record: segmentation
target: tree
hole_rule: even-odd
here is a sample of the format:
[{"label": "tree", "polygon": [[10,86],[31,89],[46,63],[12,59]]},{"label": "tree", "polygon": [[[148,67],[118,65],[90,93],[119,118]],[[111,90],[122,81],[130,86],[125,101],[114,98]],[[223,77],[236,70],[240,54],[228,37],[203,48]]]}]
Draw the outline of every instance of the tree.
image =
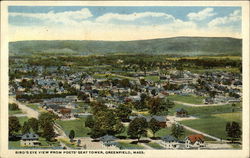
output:
[{"label": "tree", "polygon": [[183,135],[184,135],[184,130],[183,126],[179,125],[180,124],[176,124],[172,126],[171,131],[171,135],[172,135],[177,138],[177,139]]},{"label": "tree", "polygon": [[55,118],[57,117],[52,113],[46,112],[44,112],[40,114],[38,118],[39,124],[41,128],[44,128],[46,124],[47,125],[49,123],[53,123]]},{"label": "tree", "polygon": [[19,108],[17,104],[15,103],[10,103],[9,106],[9,110],[16,111],[14,110],[19,110]]},{"label": "tree", "polygon": [[73,142],[73,140],[75,136],[75,131],[74,130],[70,130],[69,137],[71,142]]},{"label": "tree", "polygon": [[28,120],[28,124],[32,129],[34,133],[37,133],[39,129],[39,121],[35,118],[31,118]]},{"label": "tree", "polygon": [[167,115],[168,111],[168,109],[174,107],[174,103],[168,100],[168,99],[152,98],[151,98],[148,104],[149,106],[149,113],[153,115]]},{"label": "tree", "polygon": [[22,132],[22,134],[29,133],[30,131],[30,127],[27,121],[25,121],[23,125],[21,130]]},{"label": "tree", "polygon": [[146,130],[148,126],[148,124],[145,118],[141,117],[138,117],[136,118],[132,121],[131,121],[129,125],[127,134],[131,137],[134,137],[138,139],[138,143],[139,141],[142,136],[146,136],[147,132],[147,130]]},{"label": "tree", "polygon": [[85,127],[92,128],[94,127],[94,122],[95,124],[93,117],[92,116],[88,116],[86,119],[85,123]]},{"label": "tree", "polygon": [[132,110],[128,107],[124,105],[119,105],[117,109],[116,108],[116,112],[117,116],[121,119],[119,120],[127,120],[129,116],[132,112]]},{"label": "tree", "polygon": [[232,121],[234,122],[228,122],[226,125],[226,131],[227,135],[231,140],[232,143],[236,140],[240,138],[241,138],[241,134],[242,134],[241,128],[239,124],[239,123]]},{"label": "tree", "polygon": [[149,128],[153,133],[153,137],[155,137],[155,133],[161,129],[160,122],[158,121],[154,118],[152,118],[149,122],[148,124]]},{"label": "tree", "polygon": [[49,123],[45,124],[45,125],[43,129],[43,137],[46,138],[47,141],[51,141],[51,139],[55,136],[54,127],[53,129],[53,124],[52,123]]},{"label": "tree", "polygon": [[21,126],[19,121],[17,117],[15,116],[10,116],[9,119],[9,135],[12,136],[21,129]]}]

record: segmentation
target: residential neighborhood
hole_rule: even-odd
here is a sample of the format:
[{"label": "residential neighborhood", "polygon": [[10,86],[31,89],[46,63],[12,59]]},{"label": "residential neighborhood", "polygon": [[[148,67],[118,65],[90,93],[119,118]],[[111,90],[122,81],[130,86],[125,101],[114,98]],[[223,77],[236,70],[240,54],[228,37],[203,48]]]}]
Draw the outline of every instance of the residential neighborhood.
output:
[{"label": "residential neighborhood", "polygon": [[[223,65],[207,68],[206,64],[198,72],[196,67],[200,67],[198,62],[194,64],[193,60],[173,57],[158,61],[158,56],[125,56],[116,55],[112,56],[69,57],[65,56],[29,57],[16,56],[10,57],[9,79],[9,124],[10,128],[9,139],[9,149],[42,149],[46,148],[57,149],[77,149],[81,150],[92,149],[118,150],[127,149],[160,150],[228,149],[241,149],[242,80],[242,76],[237,67],[231,67],[220,70]],[[230,128],[237,128],[236,134],[231,132]],[[209,57],[196,60],[210,61]],[[138,63],[132,59],[138,57]],[[218,57],[218,62],[225,62]],[[85,61],[85,66],[80,62]],[[189,69],[191,64],[194,69]],[[233,63],[239,60],[232,60]],[[186,64],[188,67],[182,66]]]}]

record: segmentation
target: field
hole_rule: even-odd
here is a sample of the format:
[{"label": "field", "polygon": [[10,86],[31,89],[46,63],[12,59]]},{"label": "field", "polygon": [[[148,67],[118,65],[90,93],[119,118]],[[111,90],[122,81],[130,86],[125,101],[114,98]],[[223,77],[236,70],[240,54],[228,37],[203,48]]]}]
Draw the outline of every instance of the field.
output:
[{"label": "field", "polygon": [[120,148],[121,149],[144,149],[144,147],[138,144],[132,144],[128,142],[119,141],[118,144],[118,145]]},{"label": "field", "polygon": [[[156,132],[155,136],[158,137],[162,137],[168,135],[172,134],[171,133],[171,128],[163,128],[161,129],[157,132]],[[184,135],[179,138],[180,140],[184,140],[187,136],[194,134],[197,134],[195,133],[184,129]],[[209,138],[206,139],[209,140]]]},{"label": "field", "polygon": [[22,114],[22,111],[20,110],[9,110],[9,115]]},{"label": "field", "polygon": [[225,130],[226,124],[226,123],[231,121],[235,121],[240,123],[241,121],[242,116],[241,112],[237,112],[233,113],[217,114],[209,116],[194,120],[186,120],[179,122],[182,124],[186,125],[195,129],[209,134],[213,136],[215,136],[219,138],[225,139],[227,138]]},{"label": "field", "polygon": [[33,109],[38,111],[39,110],[39,106],[34,104],[27,104],[27,106]]},{"label": "field", "polygon": [[159,76],[147,76],[146,75],[145,80],[150,81],[154,81],[155,82],[160,81],[160,80]]},{"label": "field", "polygon": [[146,144],[149,146],[155,149],[164,149],[164,147],[163,147],[157,143],[149,142],[151,143]]},{"label": "field", "polygon": [[71,120],[66,120],[64,121],[60,120],[56,120],[56,124],[57,122],[62,127],[66,134],[67,135],[69,135],[70,130],[74,130],[75,132],[75,137],[85,137],[89,136],[87,135],[90,131],[90,129],[86,127],[85,126],[85,120],[87,119],[83,118],[79,118],[81,119]]},{"label": "field", "polygon": [[[176,109],[181,108],[183,108],[188,111],[188,114],[194,116],[199,117],[208,116],[206,115],[216,114],[227,113],[232,112],[232,105],[230,104],[219,106],[211,106],[199,107],[195,107],[187,106],[179,104],[175,104],[175,106],[173,108],[169,109],[169,115],[174,115],[176,111]],[[241,103],[237,103],[235,109],[235,111],[241,111]]]},{"label": "field", "polygon": [[39,141],[41,144],[41,146],[37,147],[21,147],[20,145],[20,141],[9,141],[9,148],[12,149],[34,149],[34,148],[38,149],[42,148],[41,149],[47,148],[60,147],[60,143],[58,141],[52,142],[46,141],[45,138],[41,138],[40,136]]},{"label": "field", "polygon": [[204,97],[191,95],[187,96],[175,95],[171,95],[167,97],[169,99],[173,101],[178,101],[187,103],[196,104],[203,104],[203,100],[206,98]]}]

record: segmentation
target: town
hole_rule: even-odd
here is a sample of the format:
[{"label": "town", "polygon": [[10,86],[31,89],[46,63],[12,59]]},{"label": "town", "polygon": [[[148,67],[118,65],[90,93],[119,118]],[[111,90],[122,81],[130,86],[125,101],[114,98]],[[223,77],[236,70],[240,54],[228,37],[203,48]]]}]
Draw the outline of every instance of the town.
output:
[{"label": "town", "polygon": [[65,55],[38,54],[27,56],[10,56],[9,64],[9,149],[77,149],[86,150],[103,149],[107,150],[132,149],[155,150],[232,149],[241,149],[242,100],[242,69],[240,56],[209,56],[183,57],[164,55],[86,55]]}]

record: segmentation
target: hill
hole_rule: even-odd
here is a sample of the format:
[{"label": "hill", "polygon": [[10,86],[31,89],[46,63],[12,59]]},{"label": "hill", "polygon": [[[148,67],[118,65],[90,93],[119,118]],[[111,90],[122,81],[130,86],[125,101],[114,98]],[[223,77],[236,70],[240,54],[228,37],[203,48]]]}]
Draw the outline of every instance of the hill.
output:
[{"label": "hill", "polygon": [[71,40],[60,41],[60,40],[47,41],[43,40],[39,41],[24,41],[10,42],[9,45],[10,55],[20,54],[41,53],[47,53],[60,54],[64,53],[71,54],[110,54],[114,53],[135,54],[168,54],[182,56],[210,55],[241,55],[242,49],[242,41],[241,39],[222,37],[175,37],[171,38],[166,38],[145,40],[127,41],[89,41],[85,40],[81,41]]}]

